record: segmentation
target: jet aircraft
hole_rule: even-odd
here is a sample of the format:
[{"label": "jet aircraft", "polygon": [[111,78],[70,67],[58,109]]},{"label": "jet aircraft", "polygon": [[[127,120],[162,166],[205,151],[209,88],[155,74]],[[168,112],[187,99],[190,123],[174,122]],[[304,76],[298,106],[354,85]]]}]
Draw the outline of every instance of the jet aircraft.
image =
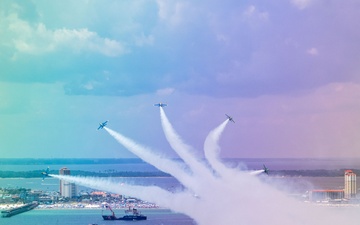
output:
[{"label": "jet aircraft", "polygon": [[167,106],[167,104],[161,103],[157,103],[159,104],[154,104],[154,106],[163,107]]},{"label": "jet aircraft", "polygon": [[269,170],[263,163],[263,168],[264,174],[265,172],[268,176],[269,174]]},{"label": "jet aircraft", "polygon": [[42,176],[42,181],[44,181],[45,177],[48,177],[49,175],[49,166],[46,170],[41,173],[43,177]]},{"label": "jet aircraft", "polygon": [[235,123],[235,122],[232,117],[228,116],[230,115],[225,114],[229,120],[230,121],[234,123]]},{"label": "jet aircraft", "polygon": [[104,128],[107,124],[108,121],[106,121],[102,123],[99,123],[99,125],[98,130]]}]

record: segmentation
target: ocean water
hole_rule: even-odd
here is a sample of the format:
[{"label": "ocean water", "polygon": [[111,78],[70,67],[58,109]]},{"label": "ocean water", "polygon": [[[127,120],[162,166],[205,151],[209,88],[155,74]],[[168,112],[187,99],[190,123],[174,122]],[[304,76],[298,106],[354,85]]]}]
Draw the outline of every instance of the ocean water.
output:
[{"label": "ocean water", "polygon": [[118,172],[127,171],[132,171],[137,172],[148,171],[146,172],[159,171],[154,167],[146,163],[130,163],[126,164],[55,164],[49,165],[45,164],[37,165],[0,165],[0,170],[5,171],[24,171],[45,170],[49,166],[50,170],[59,170],[65,166],[71,170],[77,170],[95,172],[105,172],[111,170],[120,171]]},{"label": "ocean water", "polygon": [[[255,170],[262,169],[264,163],[270,170],[310,170],[323,169],[327,170],[340,169],[360,169],[360,158],[247,158],[245,159],[223,159],[223,161],[227,166],[245,168],[251,170]],[[67,167],[71,170],[78,170],[95,172],[118,171],[133,171],[137,172],[148,171],[146,172],[158,171],[155,167],[144,162],[132,163],[105,163],[101,164],[97,163],[79,164],[76,163],[76,159],[72,160],[70,164],[56,164],[57,159],[55,159],[53,163],[50,159],[46,160],[52,163],[46,164],[46,162],[30,164],[0,164],[0,171],[25,171],[44,170],[49,166],[51,170],[59,170],[63,167]]]},{"label": "ocean water", "polygon": [[[192,225],[196,224],[191,218],[183,214],[177,213],[164,209],[142,209],[141,212],[149,218],[144,221],[104,221],[101,216],[102,214],[102,210],[81,209],[65,210],[57,210],[53,209],[49,210],[41,209],[35,209],[9,218],[0,218],[0,225],[86,225],[90,224],[107,225],[114,225],[118,224],[127,225],[131,224],[142,225]],[[116,215],[119,217],[123,215],[123,210],[115,210]]]}]

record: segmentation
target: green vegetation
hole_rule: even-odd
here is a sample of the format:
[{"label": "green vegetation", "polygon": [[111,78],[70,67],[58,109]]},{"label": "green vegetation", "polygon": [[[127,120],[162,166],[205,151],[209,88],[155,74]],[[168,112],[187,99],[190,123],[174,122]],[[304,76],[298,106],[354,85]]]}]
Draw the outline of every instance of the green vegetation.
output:
[{"label": "green vegetation", "polygon": [[10,194],[12,195],[19,194],[30,191],[32,189],[20,188],[0,188],[0,194]]}]

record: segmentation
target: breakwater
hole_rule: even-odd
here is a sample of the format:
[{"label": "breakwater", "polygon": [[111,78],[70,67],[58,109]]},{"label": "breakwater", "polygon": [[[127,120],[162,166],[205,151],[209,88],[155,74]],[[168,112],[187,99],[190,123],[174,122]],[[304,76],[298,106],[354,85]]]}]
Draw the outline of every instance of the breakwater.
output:
[{"label": "breakwater", "polygon": [[25,212],[33,209],[37,207],[38,205],[37,201],[32,203],[26,204],[18,207],[1,211],[2,217],[9,217]]}]

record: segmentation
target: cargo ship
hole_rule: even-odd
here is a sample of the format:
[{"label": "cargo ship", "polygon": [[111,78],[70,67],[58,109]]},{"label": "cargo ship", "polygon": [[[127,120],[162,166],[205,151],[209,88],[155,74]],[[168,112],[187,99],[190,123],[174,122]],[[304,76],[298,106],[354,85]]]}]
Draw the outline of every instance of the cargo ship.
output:
[{"label": "cargo ship", "polygon": [[110,215],[102,215],[103,219],[106,220],[125,220],[129,221],[138,220],[147,220],[147,216],[141,214],[137,209],[133,208],[134,209],[129,208],[129,210],[125,210],[125,215],[121,217],[116,217],[114,212],[111,208],[110,206],[106,205],[106,208],[110,210],[113,213]]},{"label": "cargo ship", "polygon": [[37,207],[38,205],[37,201],[32,203],[26,204],[18,207],[5,210],[1,211],[2,217],[9,217],[25,212],[33,209]]}]

